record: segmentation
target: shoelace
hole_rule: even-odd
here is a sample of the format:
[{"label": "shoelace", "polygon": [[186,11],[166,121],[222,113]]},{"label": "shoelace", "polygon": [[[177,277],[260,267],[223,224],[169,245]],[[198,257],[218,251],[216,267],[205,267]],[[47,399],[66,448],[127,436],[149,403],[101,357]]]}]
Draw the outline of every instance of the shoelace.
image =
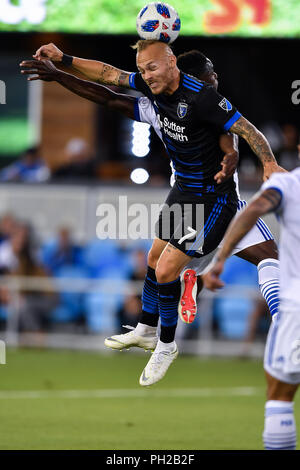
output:
[{"label": "shoelace", "polygon": [[135,330],[135,327],[133,327],[129,325],[122,325],[122,327],[127,329],[130,330]]},{"label": "shoelace", "polygon": [[153,354],[151,358],[151,368],[155,371],[157,371],[159,368],[164,359],[165,356],[169,357],[169,352],[165,351],[159,351],[161,352],[153,353]]},{"label": "shoelace", "polygon": [[[132,333],[135,329],[136,328],[129,325],[122,325],[122,327],[127,329],[132,330],[128,333],[126,334]],[[145,333],[143,334],[138,335],[140,336],[152,336],[152,334],[150,333]]]},{"label": "shoelace", "polygon": [[124,333],[119,335],[119,336],[126,335],[128,336],[129,335],[135,334],[134,333],[135,328],[129,325],[122,325],[122,327],[127,329],[130,330],[128,333]]}]

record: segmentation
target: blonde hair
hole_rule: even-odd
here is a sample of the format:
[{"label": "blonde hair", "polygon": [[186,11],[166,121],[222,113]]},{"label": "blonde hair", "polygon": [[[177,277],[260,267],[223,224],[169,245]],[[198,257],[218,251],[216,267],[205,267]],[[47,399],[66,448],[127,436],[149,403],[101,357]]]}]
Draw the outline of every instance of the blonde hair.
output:
[{"label": "blonde hair", "polygon": [[140,39],[133,45],[131,47],[138,52],[140,52],[144,50],[148,47],[154,44],[159,43],[165,44],[167,47],[167,51],[168,49],[169,53],[173,53],[173,52],[170,46],[165,43],[162,43],[161,41],[150,39]]}]

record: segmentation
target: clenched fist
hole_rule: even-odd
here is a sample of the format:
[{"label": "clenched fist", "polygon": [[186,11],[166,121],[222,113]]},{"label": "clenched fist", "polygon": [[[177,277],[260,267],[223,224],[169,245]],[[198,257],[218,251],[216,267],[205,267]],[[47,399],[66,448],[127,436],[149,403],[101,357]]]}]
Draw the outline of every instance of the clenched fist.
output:
[{"label": "clenched fist", "polygon": [[55,44],[51,43],[49,43],[49,44],[41,46],[36,52],[33,56],[34,58],[38,60],[42,60],[46,58],[49,59],[54,62],[60,62],[62,61],[63,53]]}]

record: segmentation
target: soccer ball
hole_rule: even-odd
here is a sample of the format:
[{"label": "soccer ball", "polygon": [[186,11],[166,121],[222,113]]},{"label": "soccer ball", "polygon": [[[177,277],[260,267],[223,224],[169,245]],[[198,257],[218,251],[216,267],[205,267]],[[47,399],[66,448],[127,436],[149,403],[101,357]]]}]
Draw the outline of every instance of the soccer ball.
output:
[{"label": "soccer ball", "polygon": [[175,41],[179,34],[181,23],[179,16],[175,9],[166,3],[158,3],[154,2],[148,4],[141,9],[137,16],[136,25],[139,36],[143,39],[151,39],[161,41],[167,43],[171,43]]}]

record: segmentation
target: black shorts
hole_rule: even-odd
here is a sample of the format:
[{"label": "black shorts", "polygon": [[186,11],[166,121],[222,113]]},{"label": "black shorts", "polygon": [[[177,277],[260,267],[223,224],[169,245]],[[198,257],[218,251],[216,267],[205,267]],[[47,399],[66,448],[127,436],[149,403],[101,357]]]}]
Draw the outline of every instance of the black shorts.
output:
[{"label": "black shorts", "polygon": [[170,242],[174,246],[189,256],[199,258],[208,254],[216,248],[217,248],[223,238],[227,228],[230,222],[236,213],[237,209],[237,196],[235,192],[223,194],[211,194],[202,196],[198,196],[192,193],[182,192],[176,183],[175,184],[168,196],[159,215],[155,232],[157,237],[162,240]]}]

